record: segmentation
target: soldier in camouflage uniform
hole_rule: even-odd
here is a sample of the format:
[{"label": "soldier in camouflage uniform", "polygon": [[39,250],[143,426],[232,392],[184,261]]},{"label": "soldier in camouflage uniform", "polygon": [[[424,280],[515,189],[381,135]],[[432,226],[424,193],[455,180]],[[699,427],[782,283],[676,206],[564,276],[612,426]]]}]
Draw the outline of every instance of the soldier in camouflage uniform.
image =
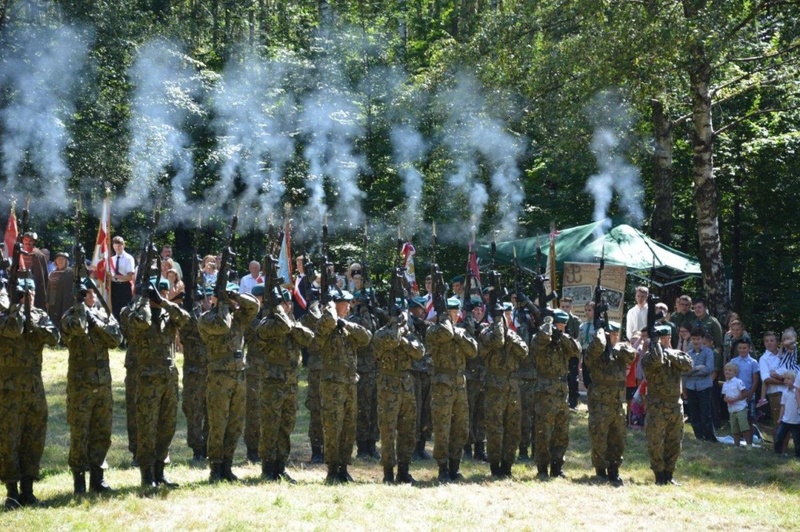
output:
[{"label": "soldier in camouflage uniform", "polygon": [[207,350],[200,336],[198,328],[198,321],[200,313],[210,308],[210,302],[209,298],[213,293],[213,287],[206,287],[206,294],[201,294],[200,302],[190,315],[190,318],[180,330],[180,336],[184,354],[183,371],[183,387],[182,410],[186,418],[187,426],[187,443],[193,452],[193,459],[196,463],[205,461],[207,449],[208,429],[208,412],[206,403],[208,366]]},{"label": "soldier in camouflage uniform", "polygon": [[244,431],[244,440],[247,452],[247,460],[254,463],[260,462],[259,451],[259,443],[261,435],[261,390],[265,360],[265,354],[262,344],[257,341],[256,334],[256,329],[266,314],[266,310],[264,306],[264,296],[265,284],[261,283],[255,285],[250,293],[255,296],[260,305],[260,310],[250,324],[245,332],[245,343],[247,350],[247,365],[245,370],[246,392],[246,409]]},{"label": "soldier in camouflage uniform", "polygon": [[[312,452],[310,463],[324,463],[323,446],[324,439],[323,434],[321,400],[320,392],[321,376],[323,367],[321,353],[316,337],[307,348],[308,357],[307,366],[308,372],[307,395],[305,405],[309,412],[309,420],[308,435]],[[307,310],[300,320],[305,327],[312,331],[316,331],[317,325],[322,315],[319,303],[319,289],[312,285],[306,291]]]},{"label": "soldier in camouflage uniform", "polygon": [[245,331],[259,311],[259,304],[256,298],[249,294],[238,294],[238,284],[228,283],[224,300],[212,295],[212,309],[200,316],[198,328],[207,349],[208,362],[207,407],[209,416],[208,457],[210,464],[209,481],[213,483],[223,480],[233,482],[238,480],[232,469],[233,456],[239,439],[243,432],[246,401],[245,367],[246,363],[243,350]]},{"label": "soldier in camouflage uniform", "polygon": [[[521,419],[521,434],[518,461],[523,462],[530,461],[535,455],[535,415],[534,402],[536,374],[533,355],[521,359],[517,373],[519,383]],[[526,345],[530,345],[532,321],[529,313],[513,307],[513,320],[517,328],[517,333]]]},{"label": "soldier in camouflage uniform", "polygon": [[[470,458],[474,457],[475,460],[488,461],[485,449],[486,426],[485,421],[485,395],[486,373],[485,361],[481,355],[467,360],[466,365],[466,371],[467,393],[469,409],[469,440],[464,449],[466,457]],[[473,298],[473,321],[474,325],[473,330],[467,330],[470,334],[477,338],[481,328],[480,324],[483,318],[483,302],[478,298]]]},{"label": "soldier in camouflage uniform", "polygon": [[[477,343],[463,327],[454,327],[447,313],[442,312],[428,329],[426,335],[426,347],[431,358],[434,370],[432,381],[432,413],[434,436],[434,457],[438,465],[438,482],[458,481],[464,478],[459,472],[462,453],[462,447],[469,437],[469,414],[467,398],[465,373],[467,360],[477,357]],[[458,299],[454,306],[458,309]]]},{"label": "soldier in camouflage uniform", "polygon": [[516,374],[520,361],[528,357],[528,347],[516,332],[511,330],[505,318],[503,306],[499,303],[492,311],[493,322],[480,333],[479,344],[481,355],[485,361],[487,370],[486,391],[487,434],[487,446],[491,475],[502,478],[511,476],[511,468],[514,462],[521,437],[521,405],[518,380]]},{"label": "soldier in camouflage uniform", "polygon": [[[426,352],[422,359],[412,361],[412,374],[414,381],[416,404],[417,404],[416,445],[413,456],[415,459],[426,460],[431,458],[425,450],[426,442],[431,439],[432,432],[431,393],[431,378],[433,370],[430,354]],[[425,320],[425,310],[426,302],[424,297],[409,299],[409,326],[424,345],[426,331],[428,324]]]},{"label": "soldier in camouflage uniform", "polygon": [[[48,412],[42,376],[42,357],[44,345],[55,347],[59,340],[59,333],[45,311],[33,306],[35,285],[32,279],[20,279],[18,287],[11,295],[9,309],[0,315],[0,480],[5,484],[7,492],[6,509],[40,504],[33,492],[33,481],[39,479],[40,463],[45,444]],[[29,321],[26,315],[26,302],[29,310]]]},{"label": "soldier in camouflage uniform", "polygon": [[578,342],[563,332],[570,317],[565,311],[555,310],[553,317],[548,316],[544,319],[544,323],[532,341],[532,347],[537,378],[535,392],[536,436],[536,457],[538,476],[547,477],[549,465],[551,477],[563,477],[564,455],[569,443],[569,409],[567,401],[568,391],[567,380],[569,360],[581,351]]},{"label": "soldier in camouflage uniform", "polygon": [[[357,392],[358,414],[356,424],[356,430],[357,458],[380,458],[381,456],[376,449],[376,442],[379,437],[377,391],[378,367],[373,344],[371,342],[366,346],[359,348],[357,368],[358,375]],[[347,317],[348,321],[359,324],[366,329],[373,335],[380,326],[373,310],[368,304],[370,288],[354,292],[353,298],[356,305],[352,314]]]},{"label": "soldier in camouflage uniform", "polygon": [[657,485],[677,484],[672,478],[681,448],[684,426],[684,421],[681,397],[681,374],[692,369],[693,365],[692,358],[687,354],[668,347],[671,336],[670,326],[660,326],[655,329],[660,341],[651,343],[649,350],[642,359],[642,365],[647,381],[647,392],[646,396],[647,412],[646,432],[647,446],[651,467],[654,472]]},{"label": "soldier in camouflage uniform", "polygon": [[379,368],[378,387],[378,416],[382,446],[381,451],[381,461],[384,471],[384,483],[394,482],[394,467],[397,463],[397,483],[414,483],[408,470],[416,439],[417,409],[413,378],[410,371],[414,360],[420,360],[425,354],[424,346],[410,328],[405,315],[400,309],[395,308],[395,316],[390,317],[389,323],[377,331],[372,339]]},{"label": "soldier in camouflage uniform", "polygon": [[358,349],[367,346],[371,341],[372,335],[368,330],[357,324],[343,320],[347,316],[352,295],[345,291],[332,293],[333,302],[325,307],[315,332],[323,363],[320,388],[324,442],[324,457],[328,470],[326,483],[349,482],[353,480],[346,469],[352,460],[352,451],[356,435],[356,385],[358,378],[356,370]]},{"label": "soldier in camouflage uniform", "polygon": [[618,343],[620,326],[617,322],[608,322],[608,339],[602,327],[598,329],[585,352],[585,360],[592,369],[592,381],[588,390],[588,406],[589,416],[588,427],[592,450],[591,455],[593,465],[599,478],[608,480],[615,485],[622,485],[623,481],[619,475],[619,468],[622,463],[626,440],[626,416],[623,408],[626,403],[625,396],[625,382],[628,366],[635,360],[636,350],[628,342]]},{"label": "soldier in camouflage uniform", "polygon": [[264,353],[265,358],[262,370],[261,397],[261,429],[259,446],[262,468],[262,478],[269,480],[284,480],[293,483],[293,479],[286,473],[286,464],[290,451],[290,439],[296,420],[299,367],[302,356],[301,348],[309,345],[314,337],[314,333],[295,319],[292,310],[292,296],[285,288],[275,288],[271,297],[271,309],[265,312],[266,317],[260,322],[256,330],[257,349]]},{"label": "soldier in camouflage uniform", "polygon": [[120,326],[121,332],[125,341],[125,357],[124,361],[125,373],[124,386],[125,384],[125,398],[126,428],[128,443],[128,449],[132,456],[132,467],[138,467],[137,452],[137,445],[138,435],[136,429],[136,389],[137,377],[136,346],[131,344],[128,340],[131,334],[127,328],[127,324],[126,320],[122,320],[120,312]]},{"label": "soldier in camouflage uniform", "polygon": [[75,495],[86,493],[85,472],[90,470],[90,490],[97,493],[110,491],[110,487],[104,481],[104,467],[106,455],[111,444],[112,422],[112,379],[109,367],[109,349],[119,346],[122,336],[116,320],[101,308],[95,306],[96,297],[93,289],[82,288],[75,305],[67,311],[61,319],[60,326],[69,354],[67,382],[67,420],[70,427],[70,449],[68,463],[73,475]]},{"label": "soldier in camouflage uniform", "polygon": [[164,474],[165,461],[168,457],[170,445],[176,429],[178,394],[178,371],[175,365],[175,340],[179,329],[186,325],[190,314],[165,298],[170,284],[163,279],[159,284],[158,291],[152,286],[146,289],[139,288],[140,292],[121,312],[121,322],[128,333],[127,341],[136,352],[136,429],[138,437],[136,455],[139,465],[142,487],[153,488],[158,486],[177,487],[176,483],[170,481]]}]

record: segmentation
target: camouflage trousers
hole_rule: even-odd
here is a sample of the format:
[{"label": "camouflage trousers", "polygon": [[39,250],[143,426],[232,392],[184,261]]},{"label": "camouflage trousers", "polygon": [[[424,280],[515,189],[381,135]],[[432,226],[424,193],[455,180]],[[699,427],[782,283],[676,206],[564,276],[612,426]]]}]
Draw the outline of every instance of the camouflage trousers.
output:
[{"label": "camouflage trousers", "polygon": [[398,463],[406,465],[410,463],[416,440],[417,408],[413,378],[408,371],[402,377],[386,375],[380,375],[377,382],[378,392],[378,421],[380,429],[381,445],[381,463],[384,468],[393,467]]},{"label": "camouflage trousers", "polygon": [[431,382],[431,376],[426,372],[416,371],[412,371],[414,381],[415,395],[417,407],[416,439],[426,441],[431,440],[432,430]]},{"label": "camouflage trousers", "polygon": [[207,405],[209,420],[209,429],[207,449],[209,462],[216,463],[232,460],[239,440],[243,432],[246,401],[246,394],[245,371],[210,371],[208,375],[207,388]]},{"label": "camouflage trousers", "polygon": [[622,463],[626,440],[626,417],[623,407],[623,403],[619,401],[601,401],[594,398],[591,391],[588,398],[588,429],[591,442],[591,453],[592,465],[597,469],[605,469],[609,467],[618,467]]},{"label": "camouflage trousers", "polygon": [[531,448],[530,458],[533,458],[535,451],[535,399],[535,379],[520,379],[520,383],[519,388],[520,392],[521,414],[521,432],[520,447]]},{"label": "camouflage trousers", "polygon": [[151,467],[157,462],[163,462],[169,454],[169,447],[176,431],[178,396],[178,381],[177,370],[173,368],[167,373],[152,375],[139,375],[136,387],[136,429],[138,437],[136,455],[140,467]]},{"label": "camouflage trousers", "polygon": [[196,453],[205,453],[208,435],[208,414],[206,406],[207,370],[199,368],[184,368],[183,383],[182,410],[186,418],[187,426],[187,445]]},{"label": "camouflage trousers", "polygon": [[519,388],[516,379],[504,378],[504,383],[500,386],[501,380],[497,377],[492,377],[494,383],[486,387],[486,426],[487,442],[486,451],[490,462],[513,464],[521,437],[521,406]]},{"label": "camouflage trousers", "polygon": [[467,443],[472,444],[485,441],[486,434],[485,417],[485,386],[483,382],[478,380],[467,380],[467,395],[469,411],[469,438]]},{"label": "camouflage trousers", "polygon": [[298,388],[297,384],[290,384],[279,380],[271,379],[261,382],[261,423],[260,439],[258,449],[262,462],[279,462],[284,463],[288,460],[290,452],[290,438],[295,426],[297,410],[297,398]]},{"label": "camouflage trousers", "polygon": [[250,366],[245,370],[246,392],[246,409],[244,431],[244,440],[247,450],[257,450],[260,446],[262,410],[261,406],[262,390],[262,370],[261,361],[248,360]]},{"label": "camouflage trousers", "polygon": [[358,409],[356,425],[356,440],[360,441],[373,440],[378,440],[380,435],[378,424],[377,372],[369,371],[359,373],[359,380],[357,384],[357,397]]},{"label": "camouflage trousers", "polygon": [[323,433],[321,409],[321,399],[320,392],[321,370],[308,370],[308,376],[307,397],[305,403],[306,408],[309,410],[310,415],[308,431],[308,436],[312,447],[323,447]]},{"label": "camouflage trousers", "polygon": [[554,463],[561,465],[564,461],[564,456],[569,443],[569,407],[567,401],[567,391],[566,382],[555,389],[536,391],[534,395],[536,436],[535,441],[537,467],[547,467]]},{"label": "camouflage trousers", "polygon": [[111,384],[94,386],[69,381],[67,385],[67,421],[70,428],[70,447],[68,461],[69,468],[80,473],[89,470],[91,466],[101,467],[104,463],[106,456],[111,444],[113,402]]},{"label": "camouflage trousers", "polygon": [[134,456],[136,455],[138,438],[137,432],[136,409],[137,372],[135,367],[126,367],[125,386],[126,422],[128,441],[128,449]]},{"label": "camouflage trousers", "polygon": [[648,453],[652,470],[656,472],[673,472],[680,454],[684,428],[684,422],[682,406],[677,397],[673,400],[667,401],[648,395],[646,399],[647,409],[647,415],[645,425]]},{"label": "camouflage trousers", "polygon": [[44,450],[47,426],[48,410],[43,384],[40,375],[9,376],[3,373],[0,394],[0,481],[6,483],[20,481],[23,477],[38,479],[41,459]]},{"label": "camouflage trousers", "polygon": [[356,411],[357,389],[355,383],[344,383],[327,380],[322,380],[320,386],[323,430],[324,436],[324,461],[329,466],[352,464],[352,451],[356,435]]},{"label": "camouflage trousers", "polygon": [[468,442],[469,432],[468,405],[466,389],[462,378],[462,382],[456,385],[438,382],[432,384],[432,410],[434,441],[433,457],[440,465],[446,463],[450,460],[461,460],[464,445]]}]

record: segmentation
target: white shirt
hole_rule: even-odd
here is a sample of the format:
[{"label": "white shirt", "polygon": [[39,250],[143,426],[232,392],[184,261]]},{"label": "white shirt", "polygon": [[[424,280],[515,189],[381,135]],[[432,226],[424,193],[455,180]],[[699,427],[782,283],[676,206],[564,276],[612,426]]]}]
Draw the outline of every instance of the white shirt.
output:
[{"label": "white shirt", "polygon": [[255,285],[258,284],[258,277],[253,277],[251,273],[241,279],[239,287],[240,287],[240,293],[248,293],[248,294],[252,293],[252,290]]},{"label": "white shirt", "polygon": [[[781,362],[781,358],[775,353],[766,350],[759,359],[760,373],[762,381],[770,377],[773,370],[777,370]],[[766,393],[769,394],[783,392],[787,387],[783,384],[767,384]]]},{"label": "white shirt", "polygon": [[[731,398],[741,396],[742,391],[747,390],[742,380],[734,376],[733,378],[724,382],[722,386],[722,392],[727,398]],[[729,412],[734,413],[743,410],[747,407],[747,402],[744,398],[733,403],[727,403]]]},{"label": "white shirt", "polygon": [[647,304],[640,308],[638,304],[628,310],[626,317],[626,329],[627,339],[630,340],[635,332],[640,331],[647,326],[647,312],[648,308]]},{"label": "white shirt", "polygon": [[126,275],[130,273],[135,272],[136,268],[134,257],[125,251],[124,250],[120,256],[115,255],[110,258],[112,265],[111,270],[114,275]]},{"label": "white shirt", "polygon": [[798,412],[798,406],[796,398],[795,389],[793,388],[784,390],[781,401],[781,403],[784,407],[784,414],[781,420],[783,422],[793,424],[800,424],[800,412]]}]

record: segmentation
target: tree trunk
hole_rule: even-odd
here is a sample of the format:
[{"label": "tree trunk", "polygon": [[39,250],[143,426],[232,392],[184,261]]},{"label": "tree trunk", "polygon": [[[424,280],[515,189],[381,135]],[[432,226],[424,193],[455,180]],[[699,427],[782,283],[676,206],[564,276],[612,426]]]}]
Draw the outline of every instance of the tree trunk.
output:
[{"label": "tree trunk", "polygon": [[691,94],[693,103],[692,119],[694,124],[693,141],[693,170],[699,242],[699,255],[710,311],[714,315],[727,314],[729,307],[729,297],[727,292],[717,211],[718,205],[718,194],[713,169],[713,149],[714,135],[712,121],[711,99],[709,90],[711,70],[710,62],[702,43],[697,43],[691,48],[692,60],[690,71]]},{"label": "tree trunk", "polygon": [[654,166],[653,188],[654,192],[654,208],[652,218],[652,233],[654,238],[667,245],[671,245],[672,233],[673,207],[672,169],[673,129],[673,124],[665,110],[662,102],[654,98],[651,103],[655,142],[653,162]]}]

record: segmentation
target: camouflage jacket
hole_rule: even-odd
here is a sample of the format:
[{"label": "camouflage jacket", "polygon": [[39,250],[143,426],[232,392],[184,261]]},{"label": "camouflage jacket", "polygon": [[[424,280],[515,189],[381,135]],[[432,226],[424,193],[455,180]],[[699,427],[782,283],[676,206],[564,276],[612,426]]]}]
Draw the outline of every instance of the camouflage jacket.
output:
[{"label": "camouflage jacket", "polygon": [[184,372],[199,373],[207,369],[208,362],[207,351],[199,332],[198,325],[198,317],[193,313],[180,330],[180,336],[183,347],[184,361]]},{"label": "camouflage jacket", "polygon": [[[347,316],[347,321],[358,324],[367,330],[373,336],[380,326],[377,317],[370,313],[367,305],[358,305],[357,311]],[[357,361],[357,370],[359,374],[377,371],[377,363],[374,344],[370,342],[365,346],[358,348]]]},{"label": "camouflage jacket", "polygon": [[[300,319],[301,324],[310,330],[315,332],[320,319],[322,315],[320,308],[319,301],[314,301],[307,306],[307,311]],[[309,371],[322,371],[322,361],[320,348],[316,333],[315,337],[307,347],[308,357],[307,366]]]},{"label": "camouflage jacket", "polygon": [[259,308],[258,300],[250,294],[239,294],[238,299],[238,308],[234,308],[224,301],[219,301],[215,307],[202,314],[198,322],[198,329],[201,337],[206,346],[208,359],[208,371],[244,371],[246,363],[243,350],[245,331],[258,312]]},{"label": "camouflage jacket", "polygon": [[399,323],[389,323],[377,331],[373,337],[373,343],[378,364],[379,375],[391,377],[400,377],[404,374],[410,376],[407,372],[411,370],[413,361],[421,359],[425,354],[425,349],[422,343],[410,328],[408,322],[401,318]]},{"label": "camouflage jacket", "polygon": [[148,300],[141,296],[137,296],[121,311],[121,325],[128,334],[128,344],[135,350],[137,371],[139,375],[150,376],[167,375],[175,370],[175,341],[178,330],[185,325],[189,318],[189,314],[179,306],[168,301],[163,301],[160,306],[151,308]]},{"label": "camouflage jacket", "polygon": [[[486,378],[486,367],[484,358],[481,355],[482,349],[479,343],[476,341],[478,348],[478,356],[466,360],[466,370],[465,374],[467,381],[476,381],[485,382]],[[481,330],[488,325],[475,324],[473,319],[471,324],[460,322],[455,326],[465,331],[465,333],[473,338],[479,338]]]},{"label": "camouflage jacket", "polygon": [[264,348],[263,342],[259,342],[257,335],[257,329],[261,322],[264,318],[266,309],[262,307],[246,328],[244,335],[244,341],[247,353],[246,360],[248,368],[259,368],[263,366],[266,358],[266,352]]},{"label": "camouflage jacket", "polygon": [[594,335],[591,342],[586,350],[585,359],[586,363],[591,370],[592,383],[588,392],[589,400],[616,403],[625,400],[625,383],[628,367],[634,360],[636,356],[636,351],[628,342],[619,342],[612,348],[607,356],[605,351],[607,343],[605,331],[599,330]]},{"label": "camouflage jacket", "polygon": [[686,353],[672,349],[665,349],[658,343],[653,343],[651,349],[642,357],[642,365],[647,381],[647,396],[667,401],[680,402],[682,373],[691,370],[693,366],[692,358]]},{"label": "camouflage jacket", "polygon": [[[412,315],[409,315],[409,326],[414,333],[424,346],[427,329],[430,324],[425,320],[417,318]],[[430,354],[426,351],[425,355],[422,358],[412,361],[412,370],[418,372],[432,374],[433,369]]]},{"label": "camouflage jacket", "polygon": [[[323,365],[321,379],[330,381],[353,384],[357,382],[357,353],[359,348],[367,346],[371,342],[372,334],[368,330],[357,324],[343,320],[339,322],[336,315],[335,305],[331,303],[322,313],[316,330],[317,344],[320,350]],[[338,327],[337,323],[342,323],[342,327]]]},{"label": "camouflage jacket", "polygon": [[462,328],[456,327],[446,318],[436,323],[432,324],[428,327],[426,335],[426,349],[431,358],[434,371],[431,382],[449,384],[458,387],[465,386],[465,373],[467,360],[476,358],[478,350],[477,342]]},{"label": "camouflage jacket", "polygon": [[256,330],[256,338],[255,343],[259,351],[265,354],[263,379],[284,382],[288,384],[298,384],[299,366],[302,356],[301,348],[309,345],[314,337],[314,333],[286,312],[279,306],[268,316],[261,321]]},{"label": "camouflage jacket", "polygon": [[[81,302],[75,304],[65,312],[60,323],[60,328],[69,352],[68,372],[67,377],[69,382],[77,384],[109,385],[112,381],[109,365],[109,349],[119,346],[122,337],[118,323],[113,316],[108,316],[103,308],[88,308],[85,303]],[[92,316],[94,323],[89,325],[88,314]]]},{"label": "camouflage jacket", "polygon": [[533,357],[537,376],[536,391],[542,391],[550,389],[554,382],[560,382],[566,387],[566,377],[568,373],[568,367],[569,359],[580,355],[580,347],[578,341],[563,333],[556,343],[552,341],[553,323],[545,322],[532,340]]},{"label": "camouflage jacket", "polygon": [[516,378],[516,373],[520,361],[528,357],[528,347],[519,335],[507,326],[504,319],[494,321],[490,326],[483,329],[479,337],[479,345],[481,349],[481,355],[486,362],[487,372],[487,385],[502,385],[510,378]]},{"label": "camouflage jacket", "polygon": [[42,354],[45,345],[53,346],[57,345],[60,335],[56,327],[51,321],[45,311],[32,306],[30,310],[31,321],[27,332],[24,332],[25,314],[23,305],[14,304],[6,313],[0,314],[0,389],[11,391],[30,391],[41,386]]}]

